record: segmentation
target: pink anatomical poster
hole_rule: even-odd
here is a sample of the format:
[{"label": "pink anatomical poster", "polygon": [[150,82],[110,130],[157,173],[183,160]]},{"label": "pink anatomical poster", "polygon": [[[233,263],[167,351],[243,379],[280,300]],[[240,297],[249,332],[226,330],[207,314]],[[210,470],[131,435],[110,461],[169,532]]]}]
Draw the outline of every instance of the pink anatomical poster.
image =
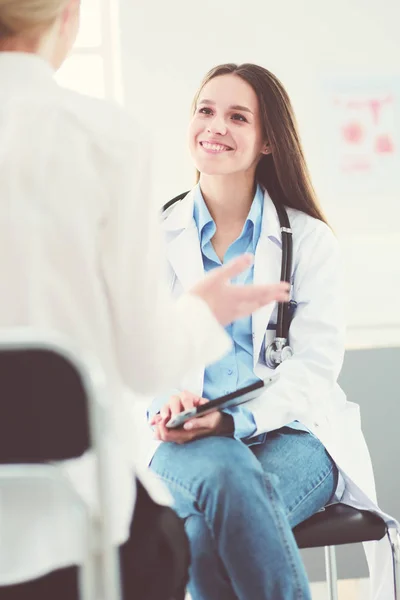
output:
[{"label": "pink anatomical poster", "polygon": [[378,79],[357,77],[347,80],[331,79],[325,87],[324,134],[323,144],[328,168],[334,183],[341,187],[345,186],[354,190],[367,191],[389,191],[400,188],[400,78],[387,79]]}]

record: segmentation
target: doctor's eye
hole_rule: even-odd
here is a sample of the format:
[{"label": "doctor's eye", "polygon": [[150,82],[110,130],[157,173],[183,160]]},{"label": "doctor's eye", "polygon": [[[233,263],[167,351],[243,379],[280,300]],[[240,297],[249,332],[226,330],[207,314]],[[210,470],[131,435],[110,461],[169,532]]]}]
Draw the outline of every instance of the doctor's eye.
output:
[{"label": "doctor's eye", "polygon": [[238,113],[236,113],[232,115],[232,119],[238,121],[244,122],[248,122],[246,118],[242,114]]}]

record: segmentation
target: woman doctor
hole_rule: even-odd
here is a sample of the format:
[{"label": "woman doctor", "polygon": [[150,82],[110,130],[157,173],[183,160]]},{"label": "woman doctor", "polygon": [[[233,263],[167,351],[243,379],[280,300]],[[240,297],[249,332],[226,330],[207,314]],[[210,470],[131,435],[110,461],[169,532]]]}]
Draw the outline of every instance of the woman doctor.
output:
[{"label": "woman doctor", "polygon": [[[176,304],[169,296],[167,288],[160,284],[157,210],[151,210],[149,140],[127,116],[108,105],[62,89],[54,82],[53,73],[62,63],[74,41],[78,27],[79,0],[0,0],[0,278],[3,288],[0,295],[0,327],[31,326],[65,335],[82,352],[97,355],[107,376],[117,430],[110,446],[113,528],[114,543],[121,544],[128,540],[134,502],[133,465],[135,457],[128,454],[128,441],[119,435],[123,423],[131,438],[134,424],[131,420],[129,390],[154,393],[171,385],[191,367],[221,358],[231,343],[222,326],[270,302],[287,297],[287,285],[233,286],[229,280],[249,266],[249,258],[244,256],[196,284]],[[29,504],[19,495],[6,507],[3,495],[1,510],[18,519],[18,504],[32,528],[12,523],[1,531],[0,581],[2,598],[23,598],[22,582],[78,562],[81,551],[71,539],[61,506],[37,502],[32,492]],[[92,464],[88,455],[64,467],[93,511],[97,505],[90,482]],[[59,588],[52,594],[52,579],[44,578],[40,596],[61,598]],[[127,598],[137,591],[128,576],[125,589]],[[63,592],[72,599],[67,579]],[[6,534],[19,528],[20,536]]]},{"label": "woman doctor", "polygon": [[336,381],[341,368],[344,351],[344,329],[338,244],[318,205],[306,165],[290,100],[280,81],[266,69],[253,64],[217,66],[206,75],[195,98],[189,133],[189,146],[200,180],[186,197],[166,210],[162,227],[165,231],[170,274],[175,294],[179,296],[203,275],[243,252],[255,253],[254,267],[237,277],[237,281],[263,283],[277,280],[281,267],[281,232],[274,202],[286,206],[293,234],[293,262],[291,276],[291,297],[295,310],[291,324],[289,343],[295,354],[276,368],[279,378],[262,396],[240,407],[194,419],[180,429],[170,430],[165,425],[174,414],[271,375],[271,368],[266,363],[265,350],[275,337],[277,308],[271,305],[225,328],[233,343],[231,351],[215,364],[190,373],[169,392],[154,399],[149,410],[149,421],[159,441],[150,468],[167,484],[174,498],[177,513],[184,518],[192,553],[190,590],[193,600],[281,600],[310,599],[310,588],[291,529],[331,502],[366,496],[374,496],[373,474],[359,423],[358,407],[347,402]]}]

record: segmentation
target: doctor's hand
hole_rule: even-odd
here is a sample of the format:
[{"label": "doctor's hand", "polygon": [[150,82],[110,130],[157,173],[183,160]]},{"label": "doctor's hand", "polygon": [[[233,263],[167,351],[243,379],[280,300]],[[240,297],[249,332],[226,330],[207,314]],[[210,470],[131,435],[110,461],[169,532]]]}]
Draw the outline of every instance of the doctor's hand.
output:
[{"label": "doctor's hand", "polygon": [[235,277],[247,269],[252,265],[254,258],[251,254],[245,254],[216,269],[204,277],[199,283],[189,291],[205,301],[221,325],[225,325],[249,315],[263,306],[273,301],[282,302],[289,301],[289,284],[284,282],[268,285],[240,285],[231,283],[231,279]]},{"label": "doctor's hand", "polygon": [[232,416],[219,412],[214,412],[201,417],[197,417],[186,422],[182,427],[174,429],[167,429],[166,424],[170,418],[183,411],[207,403],[207,399],[201,398],[189,392],[183,392],[179,395],[171,397],[170,401],[162,408],[159,414],[154,416],[149,424],[154,426],[155,432],[155,439],[167,442],[171,442],[182,444],[192,441],[198,438],[215,435],[220,435],[222,436],[232,434],[234,429]]}]

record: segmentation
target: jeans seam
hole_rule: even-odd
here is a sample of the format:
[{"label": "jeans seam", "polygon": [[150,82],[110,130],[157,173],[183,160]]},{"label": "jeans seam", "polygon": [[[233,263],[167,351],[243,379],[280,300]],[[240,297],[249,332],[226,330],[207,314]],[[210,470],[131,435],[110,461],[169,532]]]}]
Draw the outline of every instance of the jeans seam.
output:
[{"label": "jeans seam", "polygon": [[[154,472],[162,480],[171,484],[185,493],[193,502],[195,506],[199,506],[198,498],[192,491],[180,482],[180,481],[169,476],[158,474],[160,473]],[[189,513],[185,519],[191,516],[199,516],[203,518],[206,525],[209,531],[210,535],[220,559],[226,571],[227,571],[226,567],[222,558],[219,554],[218,549],[218,543],[214,536],[213,529],[207,517],[206,511],[203,511],[199,508],[197,512]]]},{"label": "jeans seam", "polygon": [[308,493],[304,496],[302,498],[299,502],[288,511],[287,516],[289,520],[291,516],[296,509],[312,494],[323,484],[332,472],[333,470],[333,465],[331,465],[330,469],[319,481],[316,485],[312,487]]},{"label": "jeans seam", "polygon": [[[196,495],[194,495],[190,488],[187,487],[178,480],[170,476],[163,474],[161,474],[153,470],[153,473],[160,479],[167,482],[184,491],[185,493],[190,499],[194,501],[195,505],[198,505],[198,501]],[[197,514],[201,514],[199,509]]]},{"label": "jeans seam", "polygon": [[[185,492],[188,497],[192,500],[195,506],[199,506],[198,498],[193,492],[179,481],[169,476],[157,474],[157,478],[158,477],[163,480]],[[202,516],[204,519],[210,532],[212,538],[217,548],[218,546],[217,541],[213,534],[213,530],[207,518],[206,511],[200,509],[200,506],[197,511],[189,514],[188,516],[195,515]]]},{"label": "jeans seam", "polygon": [[276,523],[278,530],[290,562],[291,568],[295,575],[296,586],[297,590],[297,594],[298,600],[302,600],[302,593],[300,581],[298,571],[289,545],[286,538],[284,530],[282,526],[281,519],[279,513],[276,509],[276,501],[274,497],[274,488],[265,472],[263,478],[268,498],[269,498]]}]

